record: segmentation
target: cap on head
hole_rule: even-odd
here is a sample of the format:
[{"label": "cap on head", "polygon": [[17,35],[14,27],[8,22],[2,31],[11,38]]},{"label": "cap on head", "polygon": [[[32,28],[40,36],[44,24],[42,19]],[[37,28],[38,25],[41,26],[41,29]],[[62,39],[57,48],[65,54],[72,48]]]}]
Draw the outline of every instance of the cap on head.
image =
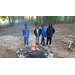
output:
[{"label": "cap on head", "polygon": [[44,25],[40,25],[43,27],[44,27]]},{"label": "cap on head", "polygon": [[24,25],[27,26],[27,24]]},{"label": "cap on head", "polygon": [[26,23],[25,26],[26,29],[28,27]]}]

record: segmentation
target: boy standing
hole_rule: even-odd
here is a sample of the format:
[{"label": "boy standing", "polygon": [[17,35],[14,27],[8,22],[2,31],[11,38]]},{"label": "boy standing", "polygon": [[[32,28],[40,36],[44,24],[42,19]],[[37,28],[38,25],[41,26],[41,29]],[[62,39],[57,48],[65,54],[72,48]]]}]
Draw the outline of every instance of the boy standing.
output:
[{"label": "boy standing", "polygon": [[42,33],[41,44],[42,46],[42,42],[45,47],[45,43],[44,36],[46,39],[46,27],[45,29],[43,24],[41,27],[42,27],[41,32]]},{"label": "boy standing", "polygon": [[55,31],[56,30],[52,27],[52,23],[49,23],[49,27],[47,29],[47,48],[48,46],[48,41],[50,41],[49,46],[50,47],[51,47],[51,43],[52,37]]},{"label": "boy standing", "polygon": [[37,27],[36,25],[36,30],[35,28],[34,33],[36,37],[36,44],[39,45],[39,38],[41,34],[41,30],[38,25]]},{"label": "boy standing", "polygon": [[25,46],[28,45],[29,47],[29,30],[27,24],[25,24],[25,28],[24,26],[22,33],[24,38],[24,42]]}]

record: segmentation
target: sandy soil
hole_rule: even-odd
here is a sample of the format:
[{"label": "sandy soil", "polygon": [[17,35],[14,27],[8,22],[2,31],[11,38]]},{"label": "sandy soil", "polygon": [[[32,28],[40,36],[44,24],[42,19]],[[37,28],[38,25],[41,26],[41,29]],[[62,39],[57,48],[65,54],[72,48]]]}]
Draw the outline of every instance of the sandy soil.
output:
[{"label": "sandy soil", "polygon": [[[24,26],[22,25],[20,26],[14,26],[10,27],[0,28],[0,58],[15,58],[16,56],[16,51],[20,49],[20,48],[24,48],[24,40],[22,34],[22,30]],[[72,41],[74,37],[75,39],[75,33],[74,35],[75,29],[75,25],[74,24],[70,25],[71,24],[67,25],[69,24],[65,25],[67,24],[61,25],[63,24],[59,25],[61,24],[56,24],[55,26],[54,24],[55,31],[56,31],[54,35],[52,40],[52,44],[51,48],[46,48],[50,51],[53,51],[55,54],[57,59],[58,58],[62,58],[60,57],[65,58],[73,58],[74,57],[75,59],[75,51],[72,51],[68,50],[68,46],[71,40]],[[30,45],[35,44],[35,37],[33,33],[33,32],[35,28],[34,26],[29,26],[30,34],[30,38],[29,39]]]}]

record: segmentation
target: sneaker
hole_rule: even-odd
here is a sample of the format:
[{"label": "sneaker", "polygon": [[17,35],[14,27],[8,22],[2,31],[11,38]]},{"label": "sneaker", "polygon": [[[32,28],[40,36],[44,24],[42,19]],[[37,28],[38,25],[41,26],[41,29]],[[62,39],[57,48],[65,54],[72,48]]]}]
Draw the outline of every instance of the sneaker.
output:
[{"label": "sneaker", "polygon": [[29,47],[29,44],[28,45]]},{"label": "sneaker", "polygon": [[48,47],[48,45],[45,46]]},{"label": "sneaker", "polygon": [[45,44],[42,45],[45,46]]},{"label": "sneaker", "polygon": [[48,46],[51,47],[51,45]]},{"label": "sneaker", "polygon": [[26,43],[25,46],[26,48]]},{"label": "sneaker", "polygon": [[39,45],[42,46],[42,44]]}]

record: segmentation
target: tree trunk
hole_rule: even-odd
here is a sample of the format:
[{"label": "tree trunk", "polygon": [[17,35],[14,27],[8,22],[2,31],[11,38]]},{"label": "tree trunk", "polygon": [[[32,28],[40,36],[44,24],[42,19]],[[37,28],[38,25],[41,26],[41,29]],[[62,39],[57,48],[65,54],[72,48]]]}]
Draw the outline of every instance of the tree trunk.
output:
[{"label": "tree trunk", "polygon": [[10,27],[11,25],[10,20],[10,16],[8,16]]},{"label": "tree trunk", "polygon": [[22,20],[23,24],[25,23],[24,20],[24,15],[23,17],[23,22]]},{"label": "tree trunk", "polygon": [[14,24],[15,26],[15,18],[13,22]]},{"label": "tree trunk", "polygon": [[38,18],[38,16],[36,16],[36,21]]},{"label": "tree trunk", "polygon": [[31,24],[33,24],[33,16],[31,16]]}]

